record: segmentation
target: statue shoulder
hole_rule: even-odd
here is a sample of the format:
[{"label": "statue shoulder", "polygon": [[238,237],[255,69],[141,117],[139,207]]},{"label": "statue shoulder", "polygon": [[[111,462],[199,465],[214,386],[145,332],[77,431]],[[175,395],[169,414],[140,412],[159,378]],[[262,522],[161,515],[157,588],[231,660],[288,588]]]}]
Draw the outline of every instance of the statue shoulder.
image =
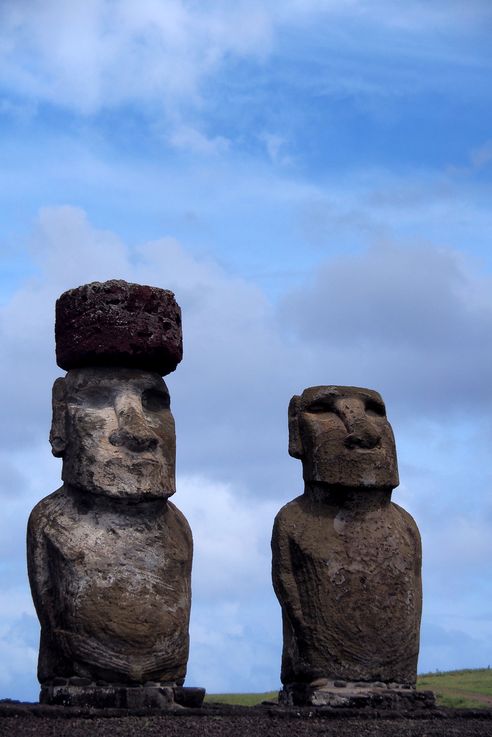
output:
[{"label": "statue shoulder", "polygon": [[57,490],[39,501],[31,511],[28,522],[28,529],[31,530],[44,527],[53,517],[53,515],[63,502],[65,498],[64,489],[64,485]]},{"label": "statue shoulder", "polygon": [[283,506],[276,515],[274,523],[274,531],[287,531],[291,528],[294,528],[299,521],[304,515],[303,503],[304,495],[300,495],[300,496],[292,500]]},{"label": "statue shoulder", "polygon": [[392,501],[392,506],[396,514],[400,519],[403,528],[412,539],[417,550],[421,551],[421,536],[417,524],[411,514],[401,506],[393,502]]},{"label": "statue shoulder", "polygon": [[171,517],[175,522],[177,526],[181,528],[185,536],[192,540],[192,534],[190,526],[184,514],[178,508],[174,503],[168,500],[167,503],[169,513]]},{"label": "statue shoulder", "polygon": [[392,506],[397,514],[406,525],[409,529],[413,530],[418,533],[418,528],[416,523],[414,519],[410,513],[402,507],[394,502],[392,502]]}]

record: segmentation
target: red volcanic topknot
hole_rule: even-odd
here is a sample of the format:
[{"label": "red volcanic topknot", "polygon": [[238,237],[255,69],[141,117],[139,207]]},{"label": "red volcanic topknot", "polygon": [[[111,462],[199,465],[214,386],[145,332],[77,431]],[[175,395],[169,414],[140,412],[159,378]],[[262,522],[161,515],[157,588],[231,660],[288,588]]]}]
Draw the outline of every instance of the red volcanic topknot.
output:
[{"label": "red volcanic topknot", "polygon": [[94,282],[64,292],[56,302],[55,336],[57,364],[65,370],[88,366],[120,366],[155,371],[162,375],[166,375],[174,370],[182,358],[182,343],[181,310],[174,298],[173,292],[155,287],[131,283],[121,280],[111,280],[104,282]]}]

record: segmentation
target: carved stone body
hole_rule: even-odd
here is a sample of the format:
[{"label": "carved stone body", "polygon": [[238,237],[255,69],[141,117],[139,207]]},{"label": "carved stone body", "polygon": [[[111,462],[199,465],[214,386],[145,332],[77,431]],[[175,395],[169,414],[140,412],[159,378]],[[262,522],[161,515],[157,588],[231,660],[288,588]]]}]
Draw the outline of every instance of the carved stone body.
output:
[{"label": "carved stone body", "polygon": [[420,567],[421,557],[419,532],[411,516],[400,507],[389,501],[389,495],[382,493],[368,497],[366,492],[353,491],[341,497],[335,494],[321,497],[304,495],[287,504],[277,515],[272,539],[274,588],[282,605],[284,642],[281,677],[283,683],[303,682],[308,683],[323,678],[351,681],[414,683],[419,646],[419,627],[421,606]]},{"label": "carved stone body", "polygon": [[53,415],[50,439],[53,454],[63,459],[61,488],[38,503],[29,518],[27,544],[29,580],[41,630],[38,676],[42,685],[40,698],[43,702],[82,706],[136,707],[153,706],[167,708],[175,703],[200,706],[204,690],[182,688],[187,668],[191,593],[192,535],[185,517],[168,499],[175,491],[175,430],[168,389],[160,374],[172,371],[181,357],[181,317],[172,293],[158,288],[112,281],[85,285],[62,295],[57,305],[56,333],[59,364],[70,369],[65,377],[56,379],[53,388]]},{"label": "carved stone body", "polygon": [[191,594],[190,585],[192,554],[192,534],[183,515],[172,503],[163,499],[131,505],[124,501],[108,503],[104,498],[81,493],[74,488],[63,487],[39,503],[32,512],[28,528],[28,564],[33,596],[41,625],[41,641],[37,675],[41,683],[52,682],[54,678],[79,676],[94,681],[102,680],[112,683],[142,683],[153,681],[182,684],[185,678],[188,655],[188,630]]},{"label": "carved stone body", "polygon": [[284,686],[304,684],[314,690],[334,681],[415,685],[422,599],[421,590],[421,544],[417,526],[409,514],[391,501],[391,490],[399,483],[393,436],[381,397],[376,392],[352,387],[312,387],[291,401],[289,409],[290,454],[303,460],[305,493],[283,507],[276,517],[272,539],[272,574],[274,588],[282,608],[284,638],[281,677]]}]

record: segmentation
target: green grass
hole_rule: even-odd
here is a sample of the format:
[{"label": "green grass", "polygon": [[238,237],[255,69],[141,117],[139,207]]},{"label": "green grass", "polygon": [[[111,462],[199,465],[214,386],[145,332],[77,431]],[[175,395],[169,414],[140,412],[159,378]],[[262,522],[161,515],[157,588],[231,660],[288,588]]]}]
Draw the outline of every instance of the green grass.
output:
[{"label": "green grass", "polygon": [[419,689],[434,691],[439,705],[457,708],[492,708],[492,669],[468,669],[446,672],[439,672],[424,674],[418,677],[417,685]]},{"label": "green grass", "polygon": [[[418,677],[417,688],[421,690],[432,690],[436,695],[438,705],[456,708],[492,708],[492,669],[468,669],[446,672],[437,672],[425,674]],[[266,700],[277,701],[278,691],[272,691],[263,693],[255,693],[207,694],[204,701],[236,705],[253,706]]]},{"label": "green grass", "polygon": [[468,669],[446,672],[439,672],[424,674],[418,677],[418,686],[434,688],[441,687],[461,688],[467,691],[471,691],[492,697],[492,669]]},{"label": "green grass", "polygon": [[204,697],[206,702],[212,702],[230,704],[234,705],[253,706],[259,704],[265,700],[276,701],[278,696],[278,691],[271,691],[273,692],[257,693],[248,693],[240,694],[236,693],[228,694],[208,694]]}]

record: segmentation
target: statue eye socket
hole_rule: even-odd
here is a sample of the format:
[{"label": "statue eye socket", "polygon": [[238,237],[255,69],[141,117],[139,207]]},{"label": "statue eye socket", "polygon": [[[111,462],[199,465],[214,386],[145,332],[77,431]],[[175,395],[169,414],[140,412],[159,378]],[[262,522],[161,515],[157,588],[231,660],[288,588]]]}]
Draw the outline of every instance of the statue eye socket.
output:
[{"label": "statue eye socket", "polygon": [[305,411],[315,414],[334,412],[335,410],[332,400],[320,400],[314,402],[307,407]]},{"label": "statue eye socket", "polygon": [[77,404],[90,409],[94,409],[103,408],[112,405],[113,398],[111,390],[107,387],[101,386],[96,387],[87,387],[78,391],[76,395],[73,398],[73,403]]},{"label": "statue eye socket", "polygon": [[366,401],[365,408],[366,414],[373,416],[386,417],[385,406],[381,403],[375,400],[370,399]]},{"label": "statue eye socket", "polygon": [[150,389],[143,392],[141,397],[142,407],[146,410],[153,412],[159,412],[170,408],[170,398],[168,394],[162,391]]}]

